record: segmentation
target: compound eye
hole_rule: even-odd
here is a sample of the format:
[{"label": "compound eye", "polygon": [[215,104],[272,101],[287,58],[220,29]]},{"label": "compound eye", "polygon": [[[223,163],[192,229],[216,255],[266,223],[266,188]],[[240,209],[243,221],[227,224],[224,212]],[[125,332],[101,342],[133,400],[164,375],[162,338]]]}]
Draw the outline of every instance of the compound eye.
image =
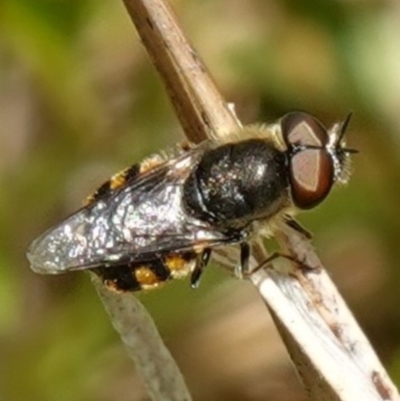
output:
[{"label": "compound eye", "polygon": [[317,147],[324,147],[327,145],[329,138],[327,131],[321,123],[315,118],[307,113],[299,112],[292,112],[284,116],[281,121],[281,128],[284,141],[289,150],[308,146]]},{"label": "compound eye", "polygon": [[330,191],[334,181],[334,167],[332,157],[327,150],[326,146],[329,140],[329,136],[327,131],[319,121],[310,115],[302,112],[293,112],[284,116],[281,122],[282,135],[288,149],[290,174],[290,182],[293,201],[297,207],[304,209],[308,209],[313,207],[323,201]]},{"label": "compound eye", "polygon": [[324,149],[304,149],[291,156],[290,163],[290,180],[292,196],[294,202],[297,207],[301,209],[308,209],[314,207],[324,200],[331,190],[334,180],[334,169],[332,159],[329,153]]}]

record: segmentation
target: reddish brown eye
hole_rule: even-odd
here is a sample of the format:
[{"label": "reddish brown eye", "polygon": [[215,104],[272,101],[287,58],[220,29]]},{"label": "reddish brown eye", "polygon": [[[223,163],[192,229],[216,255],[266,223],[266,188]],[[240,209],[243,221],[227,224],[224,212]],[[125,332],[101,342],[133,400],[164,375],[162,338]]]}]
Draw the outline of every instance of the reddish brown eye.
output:
[{"label": "reddish brown eye", "polygon": [[319,150],[315,149],[305,149],[293,155],[290,160],[290,178],[292,197],[295,205],[301,209],[308,209],[314,207],[325,199],[329,192],[333,184],[333,165],[331,157],[328,152],[324,149]]},{"label": "reddish brown eye", "polygon": [[309,146],[320,147],[325,147],[329,139],[327,131],[319,121],[309,114],[301,112],[293,112],[284,116],[281,121],[281,126],[283,138],[289,150],[293,147]]},{"label": "reddish brown eye", "polygon": [[309,114],[298,112],[293,112],[284,116],[281,122],[282,135],[287,147],[290,169],[290,182],[293,201],[296,206],[302,209],[308,209],[313,207],[323,201],[330,191],[334,181],[334,167],[332,157],[327,148],[329,137],[328,132],[320,122]]}]

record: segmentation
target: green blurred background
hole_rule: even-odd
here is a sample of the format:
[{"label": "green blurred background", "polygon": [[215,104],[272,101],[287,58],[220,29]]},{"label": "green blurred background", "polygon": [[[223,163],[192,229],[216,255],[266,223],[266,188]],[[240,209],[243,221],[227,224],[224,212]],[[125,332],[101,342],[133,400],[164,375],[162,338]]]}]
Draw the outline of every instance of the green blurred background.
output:
[{"label": "green blurred background", "polygon": [[[56,277],[38,276],[31,272],[24,255],[31,239],[81,205],[81,201],[112,173],[180,140],[183,136],[163,89],[121,1],[69,0],[2,0],[0,12],[0,399],[15,401],[146,400],[142,385],[85,274],[79,273]],[[315,234],[315,246],[396,383],[400,383],[400,245],[400,3],[396,0],[307,0],[299,1],[247,0],[173,1],[178,16],[229,102],[234,102],[238,116],[245,122],[272,121],[293,108],[308,111],[328,125],[343,118],[350,110],[355,113],[349,129],[349,144],[361,151],[354,159],[354,172],[350,185],[334,192],[318,209],[300,217],[301,222]],[[216,268],[209,268],[198,291],[190,291],[188,281],[173,283],[158,291],[139,295],[151,312],[184,373],[196,400],[302,400],[306,399],[263,304],[250,284],[232,279]]]}]

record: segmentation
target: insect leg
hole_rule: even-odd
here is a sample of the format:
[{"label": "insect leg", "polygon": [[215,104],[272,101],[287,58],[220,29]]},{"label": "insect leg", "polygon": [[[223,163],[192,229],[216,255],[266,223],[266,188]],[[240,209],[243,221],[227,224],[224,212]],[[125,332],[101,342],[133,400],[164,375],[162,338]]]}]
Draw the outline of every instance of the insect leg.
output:
[{"label": "insect leg", "polygon": [[204,266],[205,268],[209,262],[211,254],[211,250],[210,248],[206,248],[198,257],[196,261],[196,263],[190,278],[191,287],[196,289],[199,285],[201,276],[204,270]]},{"label": "insect leg", "polygon": [[287,217],[285,221],[285,224],[296,231],[301,234],[306,238],[308,239],[312,239],[312,234],[306,229],[297,221],[289,217]]},{"label": "insect leg", "polygon": [[314,268],[310,266],[290,255],[279,252],[275,252],[270,255],[270,256],[249,272],[249,274],[252,274],[257,271],[261,269],[263,269],[267,267],[275,260],[279,258],[283,258],[295,263],[296,264],[301,268],[313,270]]},{"label": "insect leg", "polygon": [[250,259],[251,251],[249,243],[245,241],[244,241],[240,243],[240,261],[239,265],[235,268],[235,276],[239,278],[242,278],[249,275],[250,271],[249,272]]}]

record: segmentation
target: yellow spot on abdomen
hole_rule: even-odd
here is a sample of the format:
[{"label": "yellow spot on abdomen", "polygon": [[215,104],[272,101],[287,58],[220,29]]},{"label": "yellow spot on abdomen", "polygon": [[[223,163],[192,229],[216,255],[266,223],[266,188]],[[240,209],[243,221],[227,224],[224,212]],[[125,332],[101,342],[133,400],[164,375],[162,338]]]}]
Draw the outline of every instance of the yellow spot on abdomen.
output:
[{"label": "yellow spot on abdomen", "polygon": [[187,265],[187,260],[178,255],[172,255],[165,258],[165,263],[170,270],[173,271],[180,270],[184,269]]},{"label": "yellow spot on abdomen", "polygon": [[190,272],[195,263],[196,258],[190,259],[183,257],[179,255],[172,255],[165,257],[164,262],[170,271],[173,278],[182,278],[187,276]]},{"label": "yellow spot on abdomen", "polygon": [[156,275],[149,267],[145,266],[142,266],[135,268],[134,272],[136,279],[140,285],[144,288],[151,286],[151,287],[156,286],[160,284],[160,280]]},{"label": "yellow spot on abdomen", "polygon": [[124,170],[119,172],[111,177],[109,185],[110,187],[110,189],[114,190],[120,187],[125,184],[126,180],[126,177],[128,169],[126,169]]}]

